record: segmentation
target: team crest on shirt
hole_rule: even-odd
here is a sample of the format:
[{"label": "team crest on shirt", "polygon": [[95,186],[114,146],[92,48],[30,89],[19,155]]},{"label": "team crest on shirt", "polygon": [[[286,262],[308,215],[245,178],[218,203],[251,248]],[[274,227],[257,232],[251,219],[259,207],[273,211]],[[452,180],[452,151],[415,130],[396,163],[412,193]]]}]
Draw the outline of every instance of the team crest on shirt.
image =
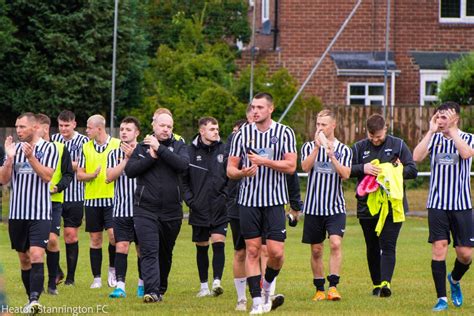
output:
[{"label": "team crest on shirt", "polygon": [[370,151],[364,151],[363,154],[362,160],[363,159],[367,158],[370,154]]},{"label": "team crest on shirt", "polygon": [[38,160],[41,159],[44,155],[45,154],[41,151],[37,151],[35,154],[35,156]]},{"label": "team crest on shirt", "polygon": [[279,140],[279,138],[275,136],[273,136],[270,138],[270,142],[273,144],[276,144]]},{"label": "team crest on shirt", "polygon": [[196,157],[196,161],[202,161],[202,157],[199,155],[197,156]]},{"label": "team crest on shirt", "polygon": [[338,160],[341,156],[342,155],[338,152],[334,152],[334,157]]},{"label": "team crest on shirt", "polygon": [[77,151],[79,148],[79,146],[75,144],[72,144],[71,149],[69,150],[73,151]]},{"label": "team crest on shirt", "polygon": [[223,163],[223,157],[224,159],[223,154],[219,154],[217,157],[217,161],[220,163]]},{"label": "team crest on shirt", "polygon": [[172,152],[174,152],[174,148],[172,147],[168,147],[168,149]]}]

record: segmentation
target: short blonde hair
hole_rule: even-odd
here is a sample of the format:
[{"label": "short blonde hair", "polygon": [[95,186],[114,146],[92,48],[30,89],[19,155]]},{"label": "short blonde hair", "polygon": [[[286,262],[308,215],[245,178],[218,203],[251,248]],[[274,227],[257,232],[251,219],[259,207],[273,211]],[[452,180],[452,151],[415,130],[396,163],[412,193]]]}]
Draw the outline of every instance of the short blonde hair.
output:
[{"label": "short blonde hair", "polygon": [[92,115],[92,116],[88,118],[87,123],[91,123],[97,127],[104,127],[105,129],[106,122],[105,118],[101,115],[99,114],[95,114],[97,115]]},{"label": "short blonde hair", "polygon": [[334,111],[330,110],[332,109],[325,109],[321,110],[317,115],[317,117],[323,117],[328,116],[335,120],[336,118]]},{"label": "short blonde hair", "polygon": [[158,108],[154,113],[154,115],[167,114],[172,117],[173,117],[172,113],[168,108],[162,107],[160,108]]}]

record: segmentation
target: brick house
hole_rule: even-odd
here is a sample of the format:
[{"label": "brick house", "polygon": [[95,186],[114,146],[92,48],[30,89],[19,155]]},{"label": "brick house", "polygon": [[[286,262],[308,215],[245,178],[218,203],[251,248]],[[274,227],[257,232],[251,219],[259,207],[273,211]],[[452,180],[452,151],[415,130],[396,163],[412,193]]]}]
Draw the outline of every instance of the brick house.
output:
[{"label": "brick house", "polygon": [[[388,73],[387,104],[406,105],[428,104],[437,100],[436,95],[437,84],[448,74],[446,63],[474,50],[474,0],[391,0]],[[265,62],[273,70],[284,67],[302,83],[354,7],[359,0],[249,0],[250,4],[255,3],[257,35],[255,45],[258,49],[256,56],[257,63]],[[363,0],[359,8],[306,88],[304,93],[318,95],[326,105],[356,104],[379,105],[383,104],[383,91],[385,60],[385,48],[387,0]],[[241,61],[244,65],[250,61],[248,46]],[[249,20],[252,21],[252,10],[249,9]]]}]

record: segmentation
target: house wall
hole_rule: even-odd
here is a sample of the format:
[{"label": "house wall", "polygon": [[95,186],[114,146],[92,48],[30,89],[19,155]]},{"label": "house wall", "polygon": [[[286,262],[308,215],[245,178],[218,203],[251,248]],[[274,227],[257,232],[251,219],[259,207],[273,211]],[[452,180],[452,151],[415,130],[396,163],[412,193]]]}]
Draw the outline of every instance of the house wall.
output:
[{"label": "house wall", "polygon": [[[256,35],[256,45],[259,49],[256,61],[268,64],[273,71],[285,66],[301,84],[309,73],[355,5],[355,0],[270,0],[272,27],[274,26],[274,9],[275,1],[279,3],[278,36],[277,49],[274,50],[274,35]],[[474,50],[474,24],[445,24],[439,22],[439,0],[391,0],[391,11],[390,50],[395,52],[395,62],[400,73],[397,77],[395,86],[396,92],[395,103],[398,105],[419,104],[419,68],[413,61],[409,51],[439,51],[462,52]],[[386,0],[365,0],[361,5],[331,51],[385,51]],[[383,77],[359,77],[337,76],[334,63],[328,55],[304,92],[319,96],[325,104],[346,104],[347,82],[383,82]],[[257,16],[257,30],[261,23],[261,0],[256,0]],[[247,64],[249,60],[248,51],[243,54],[241,65]],[[251,10],[249,16],[251,22]]]}]

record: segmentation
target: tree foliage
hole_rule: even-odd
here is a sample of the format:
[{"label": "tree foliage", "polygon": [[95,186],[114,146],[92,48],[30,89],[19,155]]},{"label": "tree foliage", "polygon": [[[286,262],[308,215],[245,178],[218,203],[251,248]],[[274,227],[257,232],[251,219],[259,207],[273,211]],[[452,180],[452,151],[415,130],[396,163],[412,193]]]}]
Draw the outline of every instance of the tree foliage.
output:
[{"label": "tree foliage", "polygon": [[454,101],[462,105],[474,105],[474,51],[466,55],[448,65],[450,75],[444,80],[442,82],[440,87],[439,98],[442,102],[447,101]]},{"label": "tree foliage", "polygon": [[[15,45],[5,55],[0,66],[0,106],[18,112],[28,111],[41,112],[54,116],[66,108],[74,110],[82,123],[90,114],[100,113],[106,116],[110,108],[113,28],[114,14],[114,1],[104,0],[89,1],[85,0],[65,1],[34,1],[18,0],[9,2],[8,16],[16,28],[14,33]],[[144,36],[136,26],[141,10],[140,0],[120,0],[117,59],[116,96],[118,108],[138,104],[140,100],[140,74],[144,64],[143,56],[146,49]]]},{"label": "tree foliage", "polygon": [[249,41],[251,33],[247,19],[248,0],[211,0],[205,1],[183,0],[149,0],[147,6],[147,10],[150,14],[146,24],[147,32],[151,44],[149,50],[150,56],[154,56],[158,48],[163,44],[174,49],[179,41],[184,25],[181,23],[183,19],[189,19],[199,17],[201,18],[202,34],[209,43],[217,43],[224,39],[229,40],[239,39],[245,43]]},{"label": "tree foliage", "polygon": [[15,28],[12,22],[8,16],[8,7],[5,3],[5,0],[0,0],[0,61],[4,57],[5,53],[9,52],[13,44],[15,39],[12,34],[15,32]]}]

